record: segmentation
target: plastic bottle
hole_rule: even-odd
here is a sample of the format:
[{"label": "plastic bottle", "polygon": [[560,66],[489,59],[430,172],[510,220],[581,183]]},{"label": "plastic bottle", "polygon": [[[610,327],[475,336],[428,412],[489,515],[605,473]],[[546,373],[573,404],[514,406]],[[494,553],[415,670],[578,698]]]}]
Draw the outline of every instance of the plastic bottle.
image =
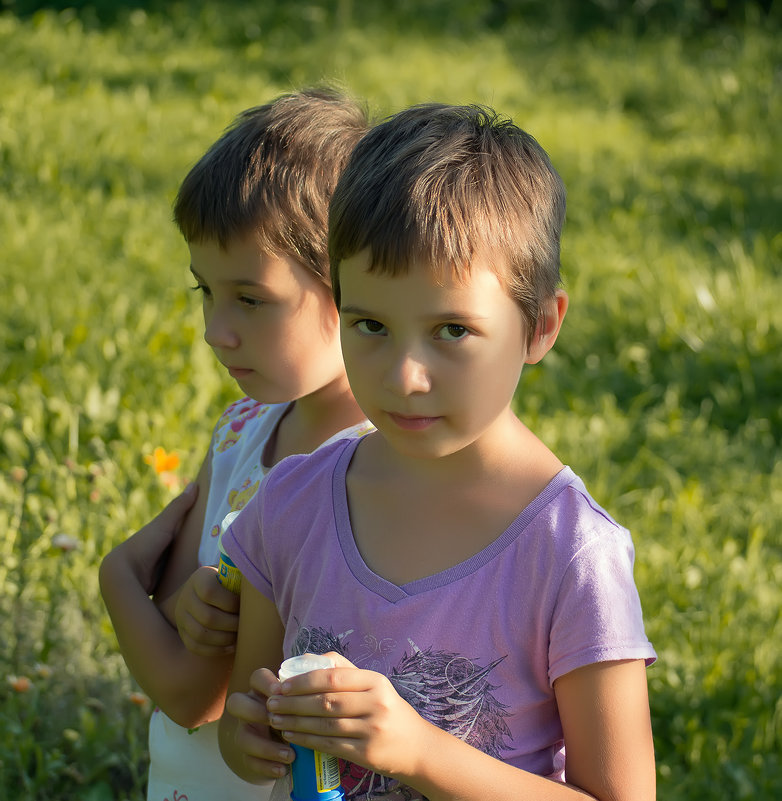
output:
[{"label": "plastic bottle", "polygon": [[[344,798],[344,793],[340,785],[339,759],[336,757],[296,745],[291,743],[296,755],[291,767],[292,789],[290,796],[292,801],[336,801]],[[318,669],[325,669],[333,667],[331,660],[325,656],[308,653],[285,660],[280,667],[278,676],[280,681]]]},{"label": "plastic bottle", "polygon": [[225,532],[233,521],[238,515],[239,511],[234,511],[227,514],[220,525],[220,532],[218,542],[219,555],[218,572],[218,580],[228,589],[235,594],[239,594],[241,589],[241,573],[226,553],[222,544],[222,539]]}]

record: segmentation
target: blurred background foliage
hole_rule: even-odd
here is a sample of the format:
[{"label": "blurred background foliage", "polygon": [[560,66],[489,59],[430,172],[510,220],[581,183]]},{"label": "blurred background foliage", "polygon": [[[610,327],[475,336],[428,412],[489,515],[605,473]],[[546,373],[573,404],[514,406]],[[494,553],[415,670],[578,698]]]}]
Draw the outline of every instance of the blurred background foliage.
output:
[{"label": "blurred background foliage", "polygon": [[[780,798],[780,531],[782,527],[782,311],[782,170],[778,153],[782,125],[780,3],[715,0],[462,0],[385,3],[338,0],[263,2],[34,3],[0,0],[0,376],[0,668],[0,797],[18,799],[143,799],[149,700],[138,695],[122,661],[97,590],[97,564],[110,547],[151,518],[199,466],[218,413],[237,393],[204,344],[198,299],[188,291],[187,250],[171,222],[171,203],[184,173],[240,110],[302,85],[328,80],[366,99],[376,118],[424,100],[489,103],[532,132],[547,149],[568,186],[568,219],[563,240],[563,276],[572,304],[555,352],[523,375],[516,402],[523,419],[581,474],[597,499],[634,532],[637,576],[649,633],[661,658],[649,671],[661,799]],[[151,459],[156,447],[179,458],[179,466],[158,474]]]},{"label": "blurred background foliage", "polygon": [[[419,29],[428,32],[447,32],[461,35],[484,29],[502,30],[510,24],[541,25],[557,32],[581,34],[595,28],[622,29],[636,34],[674,29],[677,34],[692,34],[719,26],[740,24],[776,14],[775,0],[604,0],[552,0],[544,4],[536,0],[399,0],[391,6],[378,0],[359,2],[352,0],[292,0],[284,4],[243,2],[239,0],[227,0],[219,4],[222,14],[233,16],[249,10],[257,21],[259,13],[275,27],[280,21],[300,23],[303,18],[331,14],[338,24],[359,27],[374,23]],[[137,0],[82,0],[38,3],[27,0],[2,0],[0,7],[23,18],[43,8],[58,11],[75,9],[85,21],[100,25],[114,25],[131,10],[142,9],[154,14],[185,15],[197,8],[216,4],[203,1],[153,0],[144,3]]]}]

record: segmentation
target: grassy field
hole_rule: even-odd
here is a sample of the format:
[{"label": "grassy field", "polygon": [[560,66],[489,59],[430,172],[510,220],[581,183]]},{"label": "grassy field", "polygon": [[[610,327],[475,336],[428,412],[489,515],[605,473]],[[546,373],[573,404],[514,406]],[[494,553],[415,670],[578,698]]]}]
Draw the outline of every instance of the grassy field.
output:
[{"label": "grassy field", "polygon": [[[569,18],[568,4],[451,2],[399,3],[393,19],[373,4],[316,0],[281,4],[158,3],[159,12],[106,3],[97,11],[30,11],[30,4],[5,2],[0,23],[0,483],[0,797],[19,801],[143,799],[149,700],[135,693],[98,594],[97,564],[110,547],[148,520],[199,466],[216,414],[236,393],[201,339],[200,307],[188,288],[187,251],[171,223],[171,203],[182,175],[239,110],[301,85],[329,78],[365,98],[377,116],[423,100],[489,103],[537,136],[563,175],[570,194],[562,264],[572,305],[555,353],[525,374],[518,393],[518,412],[584,479],[596,498],[634,532],[637,576],[649,634],[661,658],[649,671],[661,800],[782,798],[780,640],[782,493],[782,239],[781,58],[778,17],[749,9],[745,20],[697,16],[698,2],[654,3],[671,16],[653,27],[632,16],[607,29],[605,16]],[[154,452],[172,454],[168,470],[157,473]]]}]

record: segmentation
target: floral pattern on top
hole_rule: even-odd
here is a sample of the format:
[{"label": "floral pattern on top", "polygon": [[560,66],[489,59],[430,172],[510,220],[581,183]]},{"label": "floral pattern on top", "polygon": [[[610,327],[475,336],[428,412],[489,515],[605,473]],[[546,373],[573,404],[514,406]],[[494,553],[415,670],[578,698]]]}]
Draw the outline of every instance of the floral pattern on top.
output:
[{"label": "floral pattern on top", "polygon": [[248,421],[262,416],[267,413],[269,406],[248,398],[244,398],[228,407],[220,419],[215,429],[215,451],[221,453],[234,446],[241,436],[241,431]]}]

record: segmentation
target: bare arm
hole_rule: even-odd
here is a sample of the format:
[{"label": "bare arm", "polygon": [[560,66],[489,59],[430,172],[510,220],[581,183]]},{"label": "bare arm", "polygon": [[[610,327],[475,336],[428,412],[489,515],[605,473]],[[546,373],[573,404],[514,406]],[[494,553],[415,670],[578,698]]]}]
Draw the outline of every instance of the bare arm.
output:
[{"label": "bare arm", "polygon": [[[586,797],[600,801],[652,801],[655,797],[655,773],[645,674],[642,660],[591,665],[563,676],[554,684],[565,736],[567,785],[523,771],[487,755],[424,720],[398,696],[386,678],[377,673],[348,667],[317,671],[288,680],[268,701],[271,724],[292,742],[333,754],[397,779],[419,790],[431,801],[482,801],[489,797],[497,801],[583,801]],[[337,665],[342,658],[333,653]]]},{"label": "bare arm", "polygon": [[184,520],[178,535],[173,543],[162,574],[152,598],[169,621],[174,625],[174,611],[178,592],[189,577],[198,567],[198,552],[203,529],[211,475],[211,452],[209,452],[202,463],[196,480],[199,490],[199,497]]},{"label": "bare arm", "polygon": [[293,750],[280,741],[270,738],[263,686],[279,686],[274,675],[282,662],[284,629],[275,606],[246,580],[242,582],[240,617],[235,660],[228,690],[226,708],[220,721],[219,734],[220,750],[227,765],[239,776],[252,784],[283,775],[293,758]]},{"label": "bare arm", "polygon": [[568,781],[587,790],[600,799],[643,801],[656,798],[655,763],[645,667],[642,659],[629,661],[597,663],[571,672],[557,680],[554,685],[566,744],[566,772]]},{"label": "bare arm", "polygon": [[101,591],[112,621],[122,654],[132,674],[142,688],[175,722],[187,727],[194,727],[220,716],[232,662],[232,654],[206,658],[190,653],[160,607],[150,599],[152,571],[169,543],[176,537],[155,597],[168,597],[167,604],[175,601],[177,588],[197,566],[197,550],[203,524],[208,489],[210,469],[207,457],[197,477],[198,499],[187,512],[188,498],[178,497],[156,518],[118,546],[104,558],[100,568]]}]

